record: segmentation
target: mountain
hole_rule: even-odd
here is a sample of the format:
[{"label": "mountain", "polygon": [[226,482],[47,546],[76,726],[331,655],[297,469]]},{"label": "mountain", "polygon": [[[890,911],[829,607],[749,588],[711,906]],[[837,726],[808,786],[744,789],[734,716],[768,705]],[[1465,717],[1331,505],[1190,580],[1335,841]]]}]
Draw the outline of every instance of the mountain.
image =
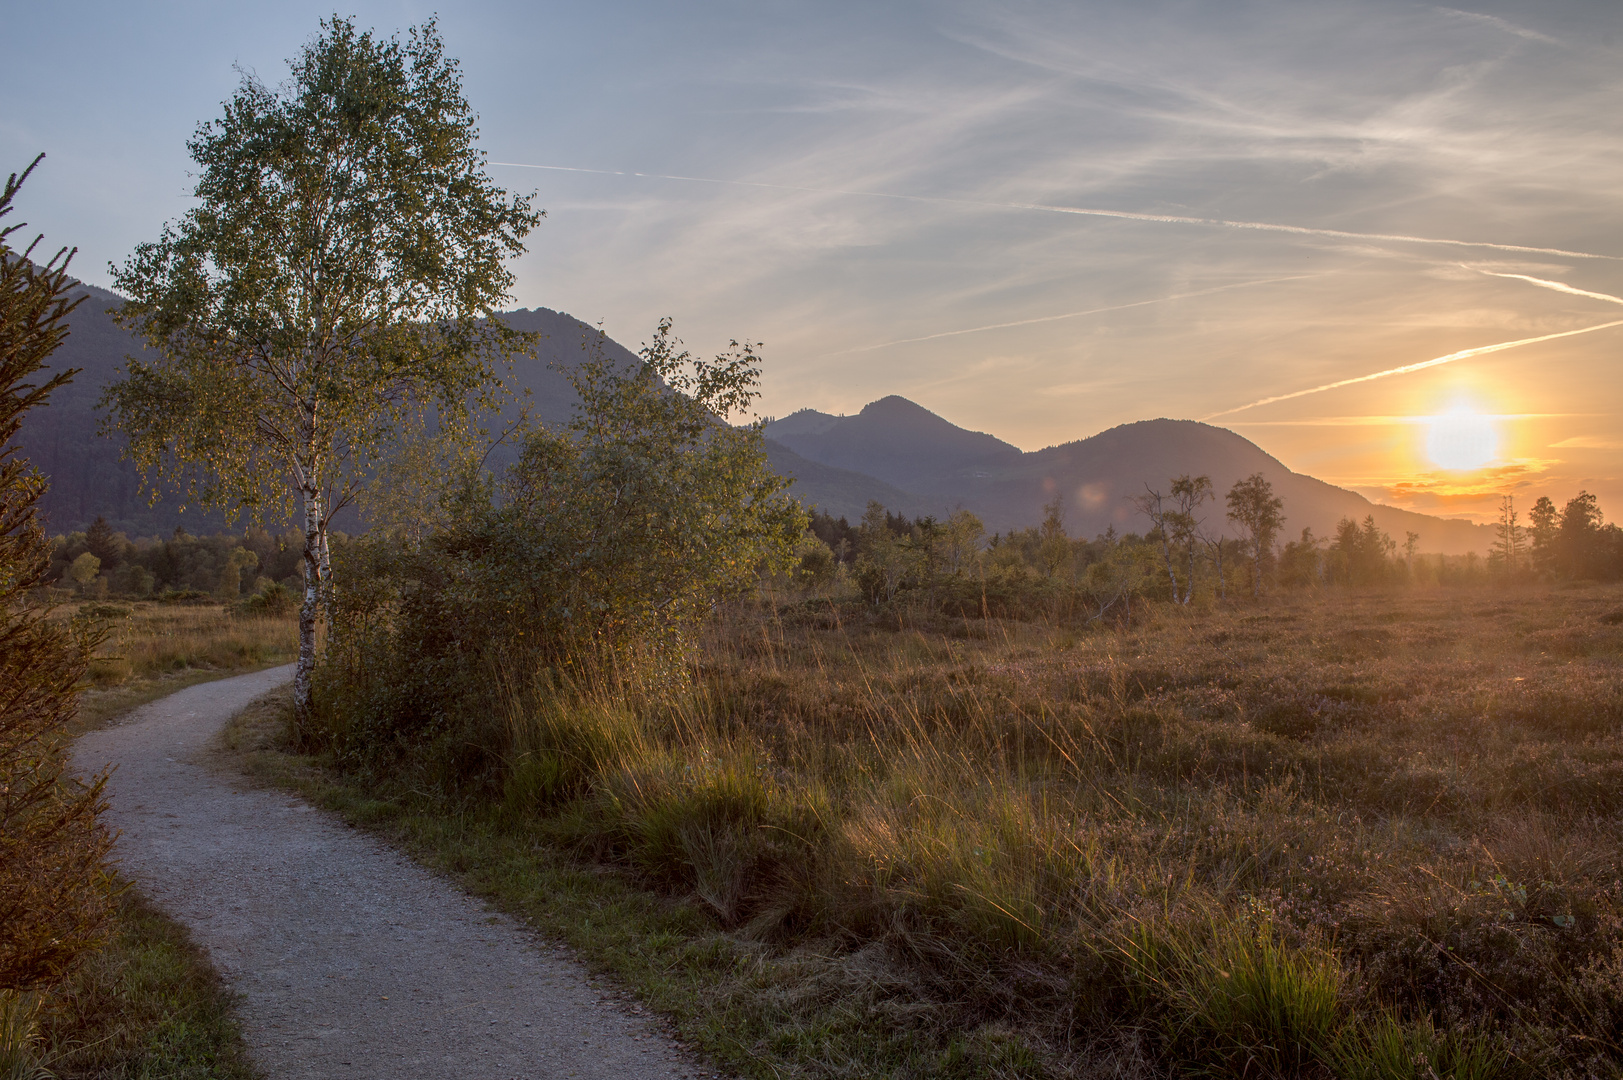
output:
[{"label": "mountain", "polygon": [[69,319],[70,334],[48,361],[45,377],[67,368],[83,369],[71,382],[55,391],[45,405],[28,413],[16,441],[22,452],[52,483],[38,504],[51,532],[82,529],[99,515],[131,535],[166,534],[182,523],[192,533],[214,532],[225,524],[219,515],[189,510],[182,516],[172,499],[151,508],[141,492],[140,474],[131,463],[120,459],[123,440],[100,437],[97,404],[105,386],[123,372],[125,357],[141,352],[141,344],[114,323],[108,311],[123,299],[110,291],[80,284],[69,295],[84,298]]},{"label": "mountain", "polygon": [[[1131,500],[1149,486],[1166,492],[1169,478],[1186,473],[1212,477],[1219,499],[1236,480],[1261,472],[1285,504],[1286,536],[1296,536],[1304,525],[1323,537],[1343,518],[1362,520],[1369,515],[1401,544],[1406,531],[1419,533],[1421,551],[1453,553],[1486,550],[1492,541],[1490,528],[1468,522],[1442,519],[1372,503],[1363,496],[1291,470],[1250,441],[1229,430],[1187,420],[1156,419],[1122,425],[1081,440],[1025,454],[987,435],[964,430],[904,399],[892,397],[871,404],[854,417],[833,417],[807,410],[767,424],[766,433],[812,460],[867,472],[915,493],[939,516],[961,507],[974,511],[992,532],[1033,526],[1043,519],[1045,505],[1059,499],[1070,534],[1090,537],[1112,526],[1119,532],[1142,530],[1145,521],[1136,515]],[[1206,508],[1207,525],[1215,529],[1225,525],[1221,502]],[[894,417],[907,438],[892,438],[881,429]]]},{"label": "mountain", "polygon": [[767,424],[768,436],[812,461],[865,473],[903,489],[934,494],[951,494],[964,482],[1015,464],[1022,458],[1021,450],[992,436],[962,429],[903,397],[892,395],[866,405],[856,416],[837,417],[807,409]]},{"label": "mountain", "polygon": [[[1161,419],[1122,425],[1092,437],[1029,453],[985,433],[966,430],[900,396],[877,400],[852,417],[804,410],[766,424],[768,459],[777,471],[795,478],[794,492],[806,503],[855,521],[871,499],[908,516],[949,513],[959,506],[975,511],[993,532],[1022,528],[1039,523],[1046,505],[1059,496],[1070,533],[1089,537],[1113,525],[1119,532],[1140,529],[1130,497],[1184,472],[1211,475],[1220,496],[1235,480],[1261,471],[1285,502],[1286,534],[1295,535],[1305,524],[1322,536],[1341,518],[1373,516],[1400,543],[1406,530],[1420,533],[1422,551],[1485,551],[1492,541],[1489,528],[1380,506],[1352,492],[1295,472],[1232,431],[1195,422]],[[140,345],[114,323],[107,311],[121,299],[111,292],[80,284],[75,291],[87,299],[70,318],[71,334],[51,360],[51,369],[82,368],[79,376],[28,417],[18,438],[20,448],[52,481],[41,505],[51,532],[81,529],[99,515],[130,535],[165,534],[179,525],[196,534],[223,526],[220,516],[182,510],[173,498],[148,507],[134,466],[120,459],[121,440],[100,437],[96,405],[105,386],[122,374],[125,357],[140,352]],[[526,407],[545,424],[566,422],[577,399],[564,371],[597,347],[618,365],[637,364],[635,353],[567,314],[537,307],[503,314],[510,326],[541,335],[535,353],[514,359],[510,383],[528,394],[509,406],[493,428]],[[489,457],[495,467],[510,460],[515,448],[503,443]],[[1210,507],[1208,521],[1221,524],[1221,507]]]},{"label": "mountain", "polygon": [[[120,455],[125,440],[100,436],[97,405],[104,387],[123,375],[126,357],[141,353],[141,343],[114,323],[108,310],[122,301],[115,293],[81,284],[70,295],[86,297],[70,318],[70,334],[49,361],[49,373],[71,367],[81,369],[73,381],[56,391],[46,405],[30,413],[16,442],[25,456],[52,481],[40,504],[50,532],[79,530],[101,515],[116,529],[135,535],[165,534],[180,526],[197,535],[225,527],[223,516],[190,508],[183,511],[173,497],[150,507],[141,492],[140,472]],[[543,308],[504,313],[509,326],[541,334],[540,344],[532,355],[516,357],[507,379],[530,394],[509,405],[490,426],[496,430],[526,406],[544,423],[567,422],[577,397],[560,367],[577,363],[592,347],[601,347],[610,359],[624,366],[639,363],[634,353],[577,319]],[[505,443],[493,450],[489,460],[498,465],[511,459],[515,448]]]},{"label": "mountain", "polygon": [[791,477],[794,481],[791,491],[808,507],[814,506],[835,517],[844,517],[853,522],[861,517],[870,501],[878,501],[894,512],[916,517],[934,512],[934,503],[927,498],[905,491],[872,476],[814,461],[802,456],[780,441],[767,437],[766,444],[768,462],[779,475]]}]

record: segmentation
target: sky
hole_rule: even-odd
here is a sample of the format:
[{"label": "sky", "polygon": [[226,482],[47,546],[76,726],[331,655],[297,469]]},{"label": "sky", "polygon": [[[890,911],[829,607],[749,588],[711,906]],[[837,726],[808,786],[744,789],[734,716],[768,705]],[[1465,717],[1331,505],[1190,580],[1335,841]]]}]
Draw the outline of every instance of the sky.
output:
[{"label": "sky", "polygon": [[[1586,488],[1623,521],[1623,376],[1623,176],[1623,6],[1613,2],[1423,3],[1280,0],[950,3],[862,2],[460,3],[437,13],[448,53],[459,58],[492,176],[549,211],[517,262],[513,305],[566,310],[635,349],[666,315],[694,352],[718,352],[731,338],[764,342],[764,416],[811,408],[845,414],[890,393],[1031,451],[1153,416],[1200,419],[1236,430],[1290,466],[1397,506],[1488,521],[1506,493],[1524,510],[1540,494],[1562,502]],[[0,172],[48,153],[16,212],[54,244],[78,245],[78,275],[107,286],[108,267],[186,211],[194,176],[184,143],[250,72],[273,85],[331,8],[300,3],[78,4],[71,11],[10,1],[0,102]],[[432,3],[364,3],[339,9],[362,26],[393,34],[437,14]]]}]

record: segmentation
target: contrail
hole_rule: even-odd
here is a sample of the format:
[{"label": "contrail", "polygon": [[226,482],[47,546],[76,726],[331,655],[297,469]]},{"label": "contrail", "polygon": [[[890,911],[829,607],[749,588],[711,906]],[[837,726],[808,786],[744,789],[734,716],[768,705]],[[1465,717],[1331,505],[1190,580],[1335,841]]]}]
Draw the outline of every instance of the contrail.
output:
[{"label": "contrail", "polygon": [[1473,268],[1485,275],[1526,281],[1541,287],[1573,295],[1600,300],[1616,304],[1623,304],[1623,297],[1580,289],[1561,282],[1537,278],[1528,275],[1497,272]]},{"label": "contrail", "polygon": [[1343,239],[1466,247],[1574,258],[1623,261],[1623,256],[1608,255],[1554,248],[1395,234],[1370,233],[1258,222],[1028,203],[1012,203],[934,196],[903,194],[854,189],[825,188],[738,180],[507,162],[489,162],[497,166],[577,173],[656,179],[818,194],[834,194],[937,204],[1034,211],[1160,223],[1272,232]]},{"label": "contrail", "polygon": [[823,355],[834,356],[873,351],[902,344],[915,343],[994,330],[1063,320],[1192,298],[1239,288],[1297,280],[1320,276],[1315,274],[1254,280],[1228,284],[1201,290],[1116,305],[942,332],[844,349]]},{"label": "contrail", "polygon": [[[1233,426],[1273,426],[1289,427],[1306,426],[1310,427],[1333,426],[1383,426],[1432,423],[1436,417],[1422,415],[1373,415],[1369,416],[1323,416],[1288,420],[1232,421]],[[1568,418],[1606,414],[1543,413],[1501,413],[1497,414],[1482,414],[1483,419],[1499,421],[1533,419]]]},{"label": "contrail", "polygon": [[1352,378],[1340,380],[1307,389],[1260,399],[1240,406],[1210,414],[1199,419],[1205,421],[1265,405],[1293,399],[1343,387],[1422,370],[1477,356],[1542,342],[1584,334],[1623,325],[1622,319],[1583,328],[1467,349],[1429,360]]}]

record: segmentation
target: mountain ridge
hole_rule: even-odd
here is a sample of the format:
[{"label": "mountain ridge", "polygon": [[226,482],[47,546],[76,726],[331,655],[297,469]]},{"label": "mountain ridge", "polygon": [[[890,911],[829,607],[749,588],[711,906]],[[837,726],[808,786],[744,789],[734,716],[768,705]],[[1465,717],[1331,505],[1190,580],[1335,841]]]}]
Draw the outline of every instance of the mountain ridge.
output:
[{"label": "mountain ridge", "polygon": [[[1182,473],[1211,474],[1220,498],[1234,480],[1263,471],[1286,503],[1287,534],[1295,536],[1304,524],[1324,535],[1340,517],[1370,516],[1401,542],[1404,530],[1420,531],[1427,551],[1486,550],[1491,538],[1486,527],[1385,507],[1305,474],[1297,474],[1238,433],[1193,421],[1160,418],[1121,425],[1085,438],[1028,452],[986,433],[967,430],[901,395],[886,395],[847,417],[805,409],[765,423],[768,460],[776,472],[795,478],[794,492],[805,503],[853,520],[875,499],[897,514],[943,516],[962,506],[979,514],[991,532],[1037,525],[1047,504],[1059,497],[1073,535],[1091,535],[1109,528],[1136,532],[1130,496]],[[134,465],[120,458],[121,440],[99,437],[96,405],[105,386],[122,374],[124,356],[140,352],[141,344],[114,323],[107,309],[122,299],[104,289],[81,284],[74,291],[87,299],[70,318],[71,333],[50,362],[50,369],[81,368],[81,374],[26,420],[17,445],[53,483],[40,504],[52,531],[79,530],[100,515],[130,534],[154,535],[181,526],[196,534],[225,526],[221,514],[181,510],[173,497],[148,506]],[[637,355],[596,328],[562,312],[540,307],[501,313],[508,325],[542,335],[535,353],[514,358],[510,382],[526,394],[503,410],[503,421],[525,404],[543,424],[566,423],[577,398],[563,370],[597,347],[618,364],[636,364]],[[500,468],[513,451],[504,446],[491,455],[491,463]],[[1222,521],[1221,502],[1206,515],[1214,525]]]}]

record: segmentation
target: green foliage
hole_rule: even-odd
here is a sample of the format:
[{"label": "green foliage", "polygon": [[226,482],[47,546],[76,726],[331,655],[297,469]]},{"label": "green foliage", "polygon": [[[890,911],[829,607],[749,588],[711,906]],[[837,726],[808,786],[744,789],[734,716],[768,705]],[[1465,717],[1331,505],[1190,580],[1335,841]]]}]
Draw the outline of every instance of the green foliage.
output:
[{"label": "green foliage", "polygon": [[523,251],[522,238],[538,219],[525,198],[507,199],[486,175],[456,62],[445,56],[432,20],[406,39],[381,40],[336,16],[294,61],[286,88],[273,88],[248,75],[219,119],[202,125],[188,147],[198,167],[195,208],[115,270],[116,283],[131,299],[116,315],[155,348],[156,359],[131,359],[127,378],[109,389],[106,401],[142,468],[183,478],[192,497],[227,510],[292,517],[300,492],[329,495],[325,513],[333,513],[355,492],[356,472],[398,435],[405,419],[431,401],[445,426],[465,415],[467,397],[490,381],[490,349],[512,344],[499,324],[477,324],[507,297],[513,278],[502,262]]},{"label": "green foliage", "polygon": [[1198,547],[1203,537],[1203,520],[1199,515],[1204,503],[1215,497],[1210,477],[1184,474],[1171,480],[1168,495],[1147,486],[1144,494],[1133,499],[1136,509],[1149,520],[1151,527],[1146,538],[1159,547],[1164,571],[1170,585],[1172,600],[1187,605],[1194,597],[1199,561]]},{"label": "green foliage", "polygon": [[[543,667],[575,681],[647,664],[672,672],[691,649],[698,626],[718,602],[753,590],[762,571],[789,569],[807,518],[767,464],[760,424],[734,428],[724,421],[754,398],[760,369],[752,346],[738,345],[709,363],[682,350],[666,320],[634,369],[622,370],[597,349],[570,374],[581,401],[568,427],[527,433],[518,461],[499,478],[468,477],[450,493],[446,527],[422,540],[373,537],[340,553],[355,585],[339,594],[331,669],[335,711],[375,735],[421,740],[442,737],[455,715],[481,711],[467,696],[490,664],[522,674]],[[386,686],[365,673],[390,671]],[[360,728],[343,738],[358,747]]]},{"label": "green foliage", "polygon": [[1196,1071],[1218,1075],[1267,1077],[1288,1080],[1314,1074],[1333,1056],[1345,1015],[1340,998],[1345,978],[1339,959],[1324,949],[1287,945],[1266,916],[1242,913],[1236,915],[1209,913],[1204,919],[1139,923],[1120,945],[1135,983],[1148,998],[1149,1012],[1159,1015],[1168,1045]]},{"label": "green foliage", "polygon": [[1252,560],[1252,584],[1254,597],[1260,597],[1263,578],[1273,559],[1274,543],[1284,523],[1283,501],[1274,495],[1271,483],[1259,472],[1236,482],[1226,495],[1227,518],[1243,530],[1243,538]]},{"label": "green foliage", "polygon": [[263,583],[275,582],[295,590],[300,584],[303,536],[295,531],[275,535],[262,528],[251,528],[240,534],[223,533],[208,537],[196,537],[179,530],[169,537],[131,539],[109,529],[98,556],[91,548],[89,531],[54,538],[48,580],[61,584],[74,581],[69,569],[87,554],[101,559],[100,572],[78,588],[88,594],[106,594],[133,599],[161,597],[167,593],[188,593],[231,601],[263,591]]},{"label": "green foliage", "polygon": [[[42,266],[31,259],[35,244],[18,253],[6,242],[19,225],[0,229],[0,994],[53,984],[79,957],[102,943],[110,909],[109,872],[104,861],[112,839],[100,823],[105,773],[86,784],[67,772],[67,728],[76,714],[78,685],[101,635],[90,623],[53,621],[34,598],[49,568],[49,548],[36,519],[36,504],[46,484],[16,453],[13,442],[25,414],[72,377],[68,371],[38,382],[32,381],[67,332],[69,276],[64,252]],[[0,194],[0,219],[7,215],[24,177],[13,174]]]},{"label": "green foliage", "polygon": [[246,614],[280,617],[292,614],[297,607],[297,598],[293,591],[281,583],[270,583],[259,591],[243,599],[237,609]]},{"label": "green foliage", "polygon": [[1603,524],[1604,518],[1595,496],[1587,492],[1581,493],[1567,502],[1560,513],[1551,545],[1553,566],[1557,573],[1567,578],[1613,579],[1623,576],[1623,531],[1614,524]]},{"label": "green foliage", "polygon": [[103,401],[147,476],[174,480],[194,499],[235,514],[286,519],[299,507],[306,531],[298,697],[307,712],[317,618],[330,580],[328,523],[362,488],[366,475],[400,438],[422,433],[428,409],[443,440],[468,443],[470,402],[492,403],[493,358],[523,347],[525,339],[489,317],[507,296],[513,278],[503,262],[523,251],[522,239],[539,218],[524,197],[509,197],[488,178],[456,62],[446,57],[433,22],[385,41],[335,15],[292,63],[289,83],[274,89],[247,75],[218,120],[202,125],[188,146],[198,167],[195,208],[113,272],[118,287],[130,297],[116,317],[151,345],[153,359],[131,358],[126,379],[109,387]]},{"label": "green foliage", "polygon": [[1492,1040],[1471,1029],[1439,1031],[1429,1015],[1408,1023],[1389,1013],[1356,1025],[1344,1033],[1335,1050],[1336,1065],[1343,1080],[1492,1080],[1512,1074],[1507,1053]]},{"label": "green foliage", "polygon": [[1368,515],[1361,526],[1350,518],[1344,518],[1339,522],[1329,548],[1329,573],[1333,581],[1358,585],[1374,584],[1391,578],[1400,572],[1401,565],[1394,557],[1397,550],[1397,544],[1376,525],[1373,515]]},{"label": "green foliage", "polygon": [[797,561],[791,572],[794,585],[801,590],[810,590],[828,586],[835,580],[838,567],[837,557],[827,544],[812,533],[808,531],[796,546],[795,553]]},{"label": "green foliage", "polygon": [[253,1080],[262,1075],[250,1062],[239,1025],[233,1015],[234,995],[223,985],[203,950],[192,941],[184,928],[132,890],[124,892],[119,901],[114,933],[107,947],[75,968],[65,982],[38,1000],[38,1051],[54,1076],[68,1080],[114,1078],[180,1080]]},{"label": "green foliage", "polygon": [[1509,578],[1520,575],[1525,568],[1527,531],[1519,522],[1519,514],[1515,507],[1513,496],[1505,495],[1501,499],[1499,515],[1494,527],[1496,540],[1489,554],[1489,564],[1500,577]]},{"label": "green foliage", "polygon": [[94,555],[87,551],[79,555],[69,566],[66,572],[68,578],[82,587],[88,584],[99,572],[101,561]]}]

